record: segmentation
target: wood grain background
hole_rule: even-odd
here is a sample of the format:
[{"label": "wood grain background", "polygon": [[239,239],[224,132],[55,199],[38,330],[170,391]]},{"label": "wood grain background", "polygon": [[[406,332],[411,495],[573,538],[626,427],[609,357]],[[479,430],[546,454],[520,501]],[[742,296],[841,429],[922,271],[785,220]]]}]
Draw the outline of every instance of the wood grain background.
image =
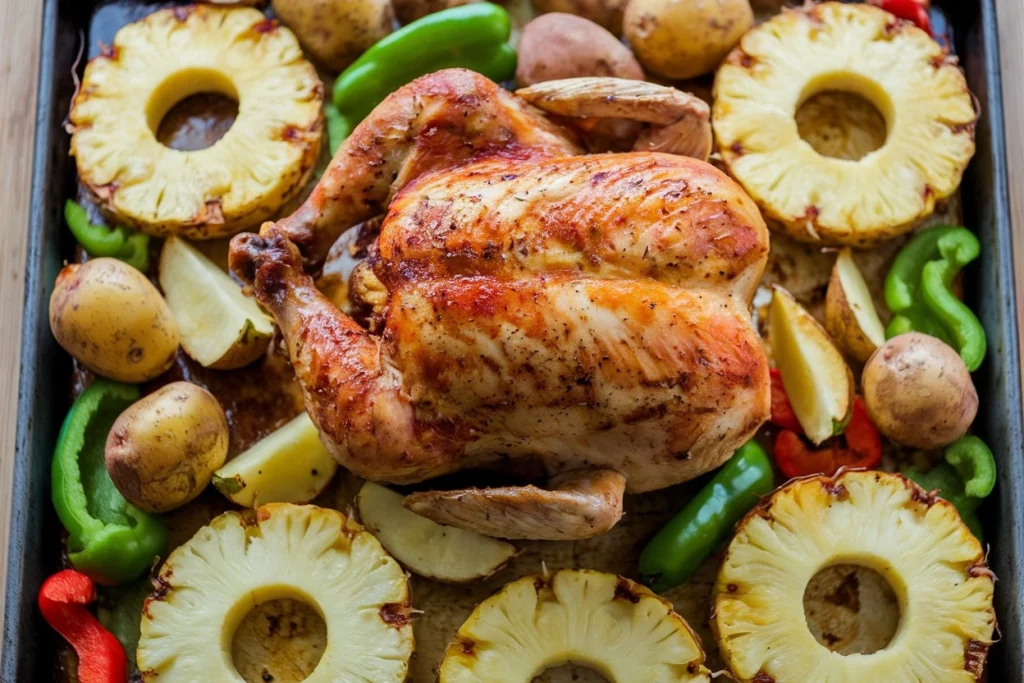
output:
[{"label": "wood grain background", "polygon": [[[0,588],[4,585],[4,575],[7,564],[7,535],[14,446],[20,347],[30,186],[42,0],[0,0],[0,376]],[[1002,61],[1002,72],[1007,124],[1007,152],[1011,182],[1012,212],[1016,247],[1014,256],[1017,275],[1017,299],[1024,303],[1024,191],[1013,179],[1024,178],[1024,12],[1023,0],[997,0]],[[3,614],[4,596],[0,589],[0,622]],[[1018,312],[1018,328],[1022,329],[1023,316]]]}]

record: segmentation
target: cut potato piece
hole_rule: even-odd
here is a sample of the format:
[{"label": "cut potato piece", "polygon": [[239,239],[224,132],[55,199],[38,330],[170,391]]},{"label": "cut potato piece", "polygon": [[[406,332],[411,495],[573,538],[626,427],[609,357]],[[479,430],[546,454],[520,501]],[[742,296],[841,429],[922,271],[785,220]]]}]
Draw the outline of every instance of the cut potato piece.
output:
[{"label": "cut potato piece", "polygon": [[187,354],[205,367],[220,369],[238,368],[253,362],[265,352],[273,335],[273,323],[254,300],[244,295],[239,284],[213,262],[182,239],[172,236],[164,244],[160,258],[159,281],[167,302],[181,331],[181,345]]},{"label": "cut potato piece", "polygon": [[306,413],[303,413],[259,441],[215,472],[212,483],[221,493],[237,504],[248,507],[275,502],[301,503],[311,501],[328,485],[337,468],[337,463],[323,445],[316,427]]},{"label": "cut potato piece", "polygon": [[848,247],[840,251],[833,268],[827,291],[825,306],[826,326],[830,334],[847,354],[861,363],[865,363],[875,349],[885,342],[885,331],[874,305],[870,291]]},{"label": "cut potato piece", "polygon": [[422,576],[443,582],[460,583],[486,578],[504,566],[516,553],[516,548],[509,543],[458,528],[440,525],[404,508],[402,495],[372,482],[366,482],[358,494],[356,502],[361,522],[401,564],[411,571]]},{"label": "cut potato piece", "polygon": [[786,290],[776,286],[768,313],[768,331],[775,362],[782,376],[783,383],[795,413],[808,438],[817,445],[843,430],[851,410],[854,394],[854,385],[851,371],[823,328]]}]

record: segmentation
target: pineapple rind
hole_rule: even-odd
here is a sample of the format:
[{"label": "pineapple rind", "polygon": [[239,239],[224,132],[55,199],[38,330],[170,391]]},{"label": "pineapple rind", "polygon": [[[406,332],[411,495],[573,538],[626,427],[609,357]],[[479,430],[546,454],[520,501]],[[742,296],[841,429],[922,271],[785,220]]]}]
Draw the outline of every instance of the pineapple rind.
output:
[{"label": "pineapple rind", "polygon": [[466,683],[482,681],[528,681],[546,669],[569,661],[589,666],[613,681],[678,682],[706,682],[711,680],[698,640],[684,620],[673,611],[671,604],[630,580],[591,570],[561,570],[548,577],[526,576],[511,583],[476,608],[447,649],[439,670],[440,683]]},{"label": "pineapple rind", "polygon": [[[983,549],[948,502],[933,498],[899,475],[876,472],[845,472],[833,478],[816,477],[795,481],[781,489],[741,521],[716,581],[712,625],[725,660],[739,681],[752,681],[761,673],[775,680],[838,683],[872,681],[895,683],[931,680],[974,682],[978,665],[967,654],[991,644],[995,624],[992,575],[985,566]],[[820,646],[807,627],[802,600],[807,583],[820,569],[837,564],[855,564],[874,569],[889,581],[900,602],[901,622],[889,646],[872,654],[840,655]]]},{"label": "pineapple rind", "polygon": [[[934,211],[935,203],[955,192],[974,150],[974,124],[978,115],[961,69],[928,34],[870,5],[828,2],[803,10],[787,10],[749,32],[719,70],[714,87],[713,124],[721,156],[729,170],[768,215],[782,223],[789,234],[800,241],[866,246],[900,234]],[[857,161],[822,156],[800,137],[794,115],[802,102],[824,89],[852,91],[873,102],[887,120],[889,128],[886,144]]]},{"label": "pineapple rind", "polygon": [[[119,223],[159,236],[175,235],[196,239],[227,236],[274,216],[281,206],[301,190],[314,167],[321,146],[323,86],[313,66],[306,61],[294,35],[251,8],[221,8],[201,5],[160,10],[118,31],[113,46],[89,62],[69,119],[73,130],[71,148],[82,182],[95,196],[103,210]],[[188,95],[212,90],[238,98],[238,116],[228,132],[212,146],[195,152],[168,149],[157,140],[154,131],[168,108]]]},{"label": "pineapple rind", "polygon": [[[238,624],[255,605],[271,599],[294,598],[316,607],[327,625],[328,641],[320,661],[306,683],[358,680],[381,682],[405,680],[413,647],[412,627],[408,620],[409,592],[406,575],[371,534],[336,511],[309,506],[270,503],[248,516],[232,511],[218,517],[170,555],[157,578],[158,594],[145,602],[137,658],[143,680],[176,681],[242,681],[231,660],[231,641]],[[392,618],[381,618],[384,605],[393,605]]]}]

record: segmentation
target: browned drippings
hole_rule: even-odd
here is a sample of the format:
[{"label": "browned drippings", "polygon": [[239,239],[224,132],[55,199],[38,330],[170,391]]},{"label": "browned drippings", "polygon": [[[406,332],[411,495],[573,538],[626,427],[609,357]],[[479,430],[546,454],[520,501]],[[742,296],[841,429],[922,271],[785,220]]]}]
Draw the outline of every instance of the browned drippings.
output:
[{"label": "browned drippings", "polygon": [[195,151],[210,147],[223,137],[232,126],[238,114],[238,102],[230,97],[216,93],[199,93],[186,98],[174,105],[161,121],[156,134],[159,141],[169,148],[181,151]]}]

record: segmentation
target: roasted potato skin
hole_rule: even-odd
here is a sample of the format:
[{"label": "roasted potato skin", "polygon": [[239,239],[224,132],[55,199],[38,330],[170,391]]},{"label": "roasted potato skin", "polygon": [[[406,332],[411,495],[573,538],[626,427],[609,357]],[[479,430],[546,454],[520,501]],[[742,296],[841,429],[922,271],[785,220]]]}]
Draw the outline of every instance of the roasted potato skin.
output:
[{"label": "roasted potato skin", "polygon": [[481,1],[482,0],[391,0],[395,13],[400,23],[406,24],[438,11]]},{"label": "roasted potato skin", "polygon": [[616,36],[621,36],[623,28],[623,16],[628,0],[533,0],[533,5],[539,13],[558,12],[572,14],[586,18],[603,27]]},{"label": "roasted potato skin", "polygon": [[911,332],[892,338],[876,350],[865,365],[862,377],[863,394],[870,416],[880,431],[895,442],[912,448],[933,449],[947,446],[965,434],[977,414],[979,399],[968,370],[957,352],[938,339],[918,332]]},{"label": "roasted potato skin", "polygon": [[738,42],[745,32],[753,26],[753,14],[749,0],[630,0],[626,7],[623,22],[623,31],[627,41],[647,71],[669,79],[688,79],[713,71]]},{"label": "roasted potato skin", "polygon": [[272,6],[280,20],[294,32],[304,50],[323,66],[333,71],[340,72],[376,42],[390,33],[393,27],[394,13],[390,0],[272,0]]},{"label": "roasted potato skin", "polygon": [[224,463],[229,446],[229,432],[225,413],[216,399],[210,392],[190,382],[173,382],[144,397],[125,410],[117,419],[108,435],[105,448],[105,463],[112,480],[127,500],[140,509],[153,513],[162,513],[181,506],[197,497],[210,481],[214,471]]},{"label": "roasted potato skin", "polygon": [[[831,273],[826,293],[825,308],[825,325],[828,332],[843,352],[860,363],[865,363],[878,346],[862,328],[854,310],[855,302],[850,300],[841,280],[839,259],[838,258]],[[862,304],[873,306],[873,301],[867,301]],[[877,314],[873,308],[870,314],[877,318]]]},{"label": "roasted potato skin", "polygon": [[96,258],[81,264],[69,264],[58,275],[49,304],[49,317],[52,333],[60,345],[85,367],[99,375],[122,382],[137,383],[152,379],[164,372],[174,363],[180,340],[180,332],[168,306],[152,283],[139,271],[119,260],[111,258]]},{"label": "roasted potato skin", "polygon": [[550,13],[539,16],[524,27],[518,50],[519,55],[516,76],[519,86],[526,86],[545,81],[569,78],[596,76],[644,80],[644,73],[639,63],[630,51],[606,29],[585,18],[565,13]]}]

